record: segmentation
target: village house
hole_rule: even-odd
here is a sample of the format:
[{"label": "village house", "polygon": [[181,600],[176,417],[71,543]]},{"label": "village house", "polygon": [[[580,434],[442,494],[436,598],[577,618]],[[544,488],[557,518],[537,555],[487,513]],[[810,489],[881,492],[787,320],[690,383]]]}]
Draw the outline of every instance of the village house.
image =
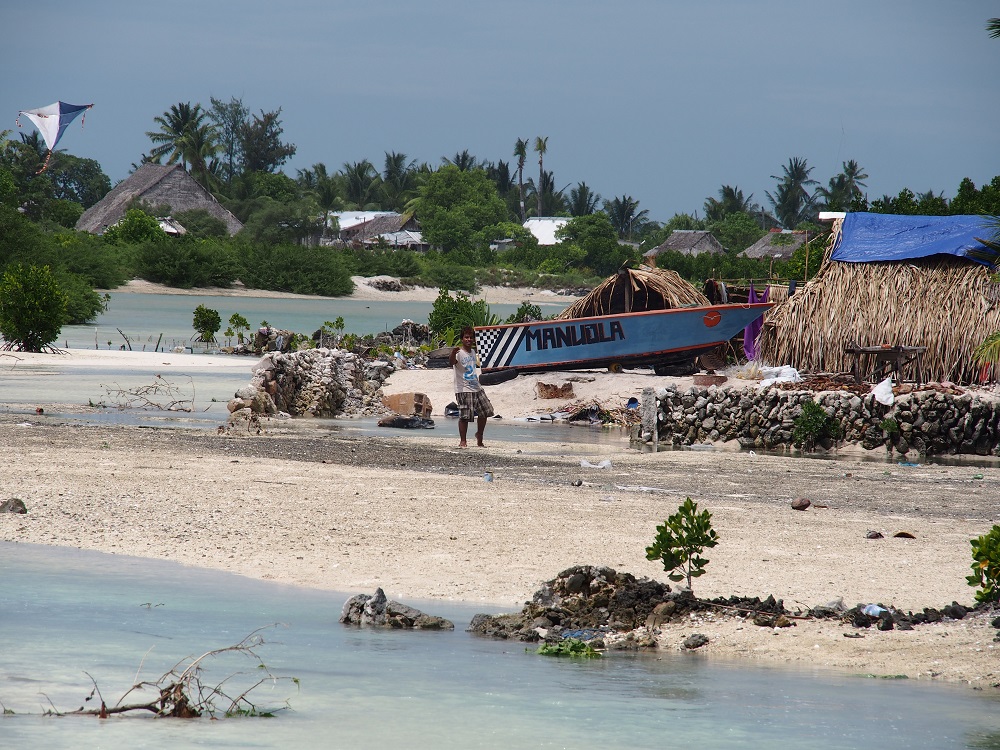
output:
[{"label": "village house", "polygon": [[664,242],[643,254],[644,261],[652,267],[656,267],[656,258],[659,254],[669,251],[675,251],[687,256],[696,256],[704,254],[725,254],[725,249],[710,232],[703,230],[673,230]]},{"label": "village house", "polygon": [[[76,229],[94,234],[101,234],[121,220],[128,209],[137,202],[150,206],[169,206],[172,214],[200,209],[223,222],[229,235],[235,235],[244,225],[216,200],[214,196],[189,175],[181,165],[165,165],[146,163],[121,182],[103,198],[82,214],[76,225]],[[168,234],[184,234],[185,230],[177,221],[169,217],[156,217]]]}]

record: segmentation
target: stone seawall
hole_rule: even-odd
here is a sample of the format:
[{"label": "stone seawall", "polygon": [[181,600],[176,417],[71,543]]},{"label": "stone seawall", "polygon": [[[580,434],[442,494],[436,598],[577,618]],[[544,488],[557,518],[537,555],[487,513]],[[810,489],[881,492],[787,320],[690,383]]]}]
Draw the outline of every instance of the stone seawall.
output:
[{"label": "stone seawall", "polygon": [[[642,438],[646,443],[656,441],[676,446],[737,441],[742,448],[779,450],[797,447],[794,435],[797,419],[802,415],[804,402],[816,402],[841,427],[839,440],[825,438],[817,441],[817,446],[829,450],[840,444],[857,444],[869,450],[882,447],[902,454],[913,453],[926,455],[945,454],[1000,455],[1000,401],[992,394],[955,394],[929,389],[896,396],[893,405],[882,405],[872,396],[836,391],[785,390],[774,387],[763,389],[750,386],[740,388],[694,387],[684,390],[672,386],[644,394]],[[655,409],[655,427],[653,417],[649,408]]]},{"label": "stone seawall", "polygon": [[394,363],[384,360],[368,361],[352,353],[336,349],[317,348],[288,353],[272,352],[265,355],[252,370],[251,382],[239,390],[228,405],[230,428],[257,424],[262,416],[281,416],[330,418],[342,415],[360,416],[384,413],[380,390],[384,382],[395,369]]}]

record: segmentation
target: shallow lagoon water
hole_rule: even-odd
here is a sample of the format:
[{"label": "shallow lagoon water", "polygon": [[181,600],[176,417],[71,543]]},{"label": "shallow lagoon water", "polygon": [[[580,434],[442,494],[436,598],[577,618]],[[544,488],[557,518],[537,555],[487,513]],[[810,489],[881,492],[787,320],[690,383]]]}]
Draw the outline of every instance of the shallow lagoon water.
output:
[{"label": "shallow lagoon water", "polygon": [[[108,309],[91,325],[64,326],[57,344],[63,348],[116,349],[123,347],[138,351],[165,350],[180,346],[192,346],[193,328],[193,311],[201,304],[220,313],[222,328],[217,337],[222,344],[230,316],[236,313],[242,315],[254,330],[265,321],[273,327],[310,335],[326,322],[344,318],[346,333],[376,334],[393,329],[406,319],[425,324],[433,304],[425,302],[368,301],[339,298],[300,298],[292,297],[270,298],[234,296],[151,294],[111,291]],[[504,318],[516,311],[518,305],[498,304],[490,306],[491,312]],[[561,311],[563,305],[541,304],[546,315]]]},{"label": "shallow lagoon water", "polygon": [[[453,602],[405,602],[455,621],[456,631],[426,632],[363,630],[336,622],[348,594],[296,588],[167,562],[0,542],[5,584],[0,591],[0,620],[7,644],[0,662],[0,702],[15,714],[0,718],[4,746],[41,748],[234,747],[240,748],[398,746],[414,748],[631,748],[647,746],[726,748],[781,746],[800,748],[1000,748],[1000,700],[955,686],[709,662],[696,654],[643,655],[616,653],[594,661],[538,657],[528,645],[477,638],[464,630],[474,613],[492,609]],[[39,715],[50,703],[67,710],[81,706],[95,679],[107,703],[113,704],[136,678],[154,679],[185,657],[236,643],[256,628],[282,622],[283,626],[265,630],[260,656],[275,675],[299,678],[300,688],[284,683],[254,693],[260,708],[292,707],[272,719],[154,720],[146,716],[57,718]],[[225,659],[209,663],[205,677],[212,684],[254,663]]]}]

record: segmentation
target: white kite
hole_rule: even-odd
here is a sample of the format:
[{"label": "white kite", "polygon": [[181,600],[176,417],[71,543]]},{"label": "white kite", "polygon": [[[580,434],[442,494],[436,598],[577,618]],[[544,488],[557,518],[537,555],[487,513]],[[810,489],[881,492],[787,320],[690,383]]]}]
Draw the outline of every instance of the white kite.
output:
[{"label": "white kite", "polygon": [[56,146],[66,129],[75,118],[92,108],[94,104],[82,105],[74,105],[59,101],[50,105],[39,108],[19,111],[16,123],[21,128],[20,116],[24,115],[33,123],[41,135],[48,149],[44,162],[39,174],[47,168],[49,160]]}]

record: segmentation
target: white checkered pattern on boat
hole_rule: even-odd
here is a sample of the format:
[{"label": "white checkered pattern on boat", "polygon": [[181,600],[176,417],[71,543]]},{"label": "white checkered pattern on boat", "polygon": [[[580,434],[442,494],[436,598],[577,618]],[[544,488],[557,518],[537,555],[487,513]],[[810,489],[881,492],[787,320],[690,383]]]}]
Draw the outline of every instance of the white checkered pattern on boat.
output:
[{"label": "white checkered pattern on boat", "polygon": [[476,330],[476,343],[482,369],[491,369],[509,366],[514,354],[522,343],[526,330],[524,326],[507,327]]}]

